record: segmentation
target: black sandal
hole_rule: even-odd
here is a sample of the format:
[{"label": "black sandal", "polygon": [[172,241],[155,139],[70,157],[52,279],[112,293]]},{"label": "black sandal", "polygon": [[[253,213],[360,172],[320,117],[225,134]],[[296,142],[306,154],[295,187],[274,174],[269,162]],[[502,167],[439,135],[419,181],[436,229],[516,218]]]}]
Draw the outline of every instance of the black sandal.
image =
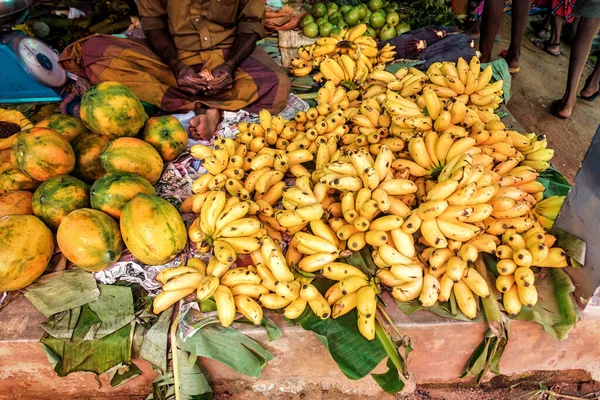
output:
[{"label": "black sandal", "polygon": [[[540,49],[544,50],[547,53],[553,56],[557,57],[561,55],[560,48],[560,43],[551,43],[547,40],[538,39],[540,40],[535,40],[533,41],[534,45]],[[557,53],[553,52],[549,50],[549,46],[558,46],[559,49]]]},{"label": "black sandal", "polygon": [[[600,95],[600,88],[599,90],[590,96],[583,96],[580,91],[579,98],[585,101],[592,102]],[[588,85],[591,77],[589,75],[585,82],[584,88]]]},{"label": "black sandal", "polygon": [[561,100],[554,100],[550,105],[549,109],[551,114],[557,118],[562,119],[566,119],[569,118],[562,115],[558,113],[561,105]]}]

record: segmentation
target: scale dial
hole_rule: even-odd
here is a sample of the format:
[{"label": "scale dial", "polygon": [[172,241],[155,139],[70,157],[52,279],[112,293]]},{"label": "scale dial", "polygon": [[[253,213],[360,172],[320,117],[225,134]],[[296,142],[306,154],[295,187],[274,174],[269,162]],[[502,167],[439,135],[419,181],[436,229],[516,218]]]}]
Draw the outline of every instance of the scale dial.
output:
[{"label": "scale dial", "polygon": [[62,86],[66,83],[67,77],[66,73],[58,64],[58,55],[48,46],[39,40],[27,37],[20,40],[16,49],[16,53],[26,70],[41,83],[49,87],[57,88]]}]

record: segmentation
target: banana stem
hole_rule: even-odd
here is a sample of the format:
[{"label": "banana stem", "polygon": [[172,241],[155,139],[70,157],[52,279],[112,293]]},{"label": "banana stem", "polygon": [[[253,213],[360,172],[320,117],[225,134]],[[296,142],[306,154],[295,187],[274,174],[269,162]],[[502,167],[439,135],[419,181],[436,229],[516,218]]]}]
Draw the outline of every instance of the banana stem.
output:
[{"label": "banana stem", "polygon": [[177,355],[177,337],[176,333],[180,317],[179,312],[176,317],[171,326],[170,332],[171,344],[172,359],[173,367],[173,372],[175,391],[175,396],[176,400],[179,400],[181,397],[179,382],[179,375]]},{"label": "banana stem", "polygon": [[484,312],[488,326],[492,321],[496,321],[502,324],[503,322],[502,314],[499,308],[498,303],[494,294],[493,290],[494,286],[490,281],[485,263],[482,258],[481,253],[475,261],[475,267],[477,271],[486,281],[491,293],[487,298],[481,298],[484,310]]},{"label": "banana stem", "polygon": [[389,358],[397,369],[401,373],[403,377],[408,378],[410,377],[406,368],[406,362],[400,354],[396,345],[388,333],[383,327],[378,320],[376,323],[376,336],[380,342],[383,346]]},{"label": "banana stem", "polygon": [[360,254],[362,257],[367,267],[368,272],[371,276],[375,276],[377,269],[377,267],[374,263],[372,259],[371,253],[368,247],[366,246],[360,250]]},{"label": "banana stem", "polygon": [[[307,92],[309,93],[305,93],[297,94],[295,95],[304,100],[309,100],[318,98],[317,97],[317,92]],[[311,87],[295,85],[295,87],[304,88],[310,89]]]}]

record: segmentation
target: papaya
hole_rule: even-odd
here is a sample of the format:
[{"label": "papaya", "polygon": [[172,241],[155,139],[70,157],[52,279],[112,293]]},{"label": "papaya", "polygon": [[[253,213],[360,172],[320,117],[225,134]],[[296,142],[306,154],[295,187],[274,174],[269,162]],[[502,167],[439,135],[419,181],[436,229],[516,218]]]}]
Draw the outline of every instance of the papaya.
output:
[{"label": "papaya", "polygon": [[59,114],[55,114],[37,123],[34,127],[41,127],[54,130],[62,135],[70,142],[79,135],[85,133],[89,133],[89,131],[80,119],[73,116]]},{"label": "papaya", "polygon": [[100,210],[117,219],[121,217],[121,212],[126,203],[128,202],[139,193],[155,195],[155,189],[147,180],[136,174],[127,172],[116,172],[107,174],[95,181],[91,188],[90,195],[92,208]]},{"label": "papaya", "polygon": [[10,168],[5,170],[0,173],[0,194],[4,194],[12,191],[21,190],[29,191],[30,190],[35,190],[39,186],[41,182],[32,179],[14,168]]},{"label": "papaya", "polygon": [[122,211],[120,221],[121,233],[125,244],[134,257],[148,265],[162,265],[173,259],[179,253],[184,250],[187,243],[187,232],[181,216],[175,207],[165,200],[156,196],[140,193],[125,205]]},{"label": "papaya", "polygon": [[44,181],[54,176],[68,174],[73,170],[75,163],[75,156],[72,148],[67,140],[62,135],[55,131],[47,128],[33,128],[27,132],[18,133],[11,147],[11,163],[24,174],[35,180]]},{"label": "papaya", "polygon": [[186,149],[188,141],[188,136],[186,131],[182,124],[174,117],[165,114],[165,116],[153,117],[148,120],[145,126],[143,134],[143,138],[155,148],[161,156],[164,161],[171,161],[175,159]]},{"label": "papaya", "polygon": [[107,136],[90,133],[85,133],[77,136],[71,143],[76,159],[74,168],[71,174],[84,181],[92,182],[101,177],[105,172],[100,160],[100,154],[110,140]]},{"label": "papaya", "polygon": [[128,172],[137,174],[154,184],[158,181],[162,173],[163,163],[161,156],[152,145],[142,140],[135,138],[118,138],[108,143],[100,155],[101,164],[107,173],[116,172]]},{"label": "papaya", "polygon": [[93,272],[102,270],[110,266],[120,258],[124,246],[117,222],[108,215],[100,211],[87,208],[82,208],[72,212],[64,218],[57,232],[57,243],[60,250],[67,259],[80,268]]},{"label": "papaya", "polygon": [[32,193],[27,191],[13,191],[0,196],[0,218],[6,215],[33,215],[32,204]]},{"label": "papaya", "polygon": [[67,175],[61,175],[50,178],[40,185],[35,192],[32,199],[32,205],[34,214],[38,217],[51,229],[55,231],[60,226],[61,222],[68,214],[77,209],[89,207],[90,202],[88,185],[74,177]]},{"label": "papaya", "polygon": [[22,289],[36,280],[45,270],[53,254],[54,248],[54,242],[52,233],[41,220],[32,215],[8,215],[0,218],[0,292]]},{"label": "papaya", "polygon": [[107,136],[112,139],[125,136],[130,137],[136,136],[144,125],[148,118],[142,104],[132,91],[127,87],[118,82],[107,81],[98,84],[90,88],[82,97],[80,108],[80,116],[85,126],[93,132]]}]

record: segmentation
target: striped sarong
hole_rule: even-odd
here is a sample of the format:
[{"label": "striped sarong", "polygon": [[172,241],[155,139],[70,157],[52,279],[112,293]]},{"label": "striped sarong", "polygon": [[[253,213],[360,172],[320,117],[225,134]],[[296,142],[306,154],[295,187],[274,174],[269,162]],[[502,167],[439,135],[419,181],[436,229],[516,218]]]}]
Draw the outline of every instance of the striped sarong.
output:
[{"label": "striped sarong", "polygon": [[[235,111],[241,109],[256,113],[262,109],[277,113],[285,108],[290,90],[290,81],[286,74],[262,48],[256,47],[252,54],[238,66],[234,73],[232,88],[224,91],[213,97],[206,97],[202,95],[193,96],[178,89],[176,80],[171,70],[149,47],[145,41],[132,40],[103,35],[98,35],[85,38],[70,45],[63,51],[60,61],[61,66],[67,71],[87,79],[93,84],[105,81],[117,81],[129,87],[141,101],[155,106],[168,113],[185,112],[195,109],[198,104],[222,110]],[[203,69],[211,70],[222,64],[227,57],[229,49],[215,49],[201,52],[179,52],[179,60],[199,72]]]}]

